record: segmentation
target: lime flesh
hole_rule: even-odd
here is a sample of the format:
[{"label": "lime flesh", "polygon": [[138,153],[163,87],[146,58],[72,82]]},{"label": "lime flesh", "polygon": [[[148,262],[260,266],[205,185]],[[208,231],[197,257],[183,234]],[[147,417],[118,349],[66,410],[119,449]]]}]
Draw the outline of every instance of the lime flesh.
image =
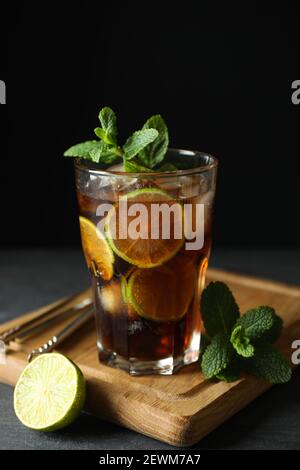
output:
[{"label": "lime flesh", "polygon": [[94,265],[100,276],[107,281],[113,277],[113,271],[114,257],[113,252],[105,238],[95,225],[88,219],[82,216],[79,217],[81,236],[83,249],[87,264],[89,268]]},{"label": "lime flesh", "polygon": [[58,353],[47,353],[39,356],[26,366],[19,378],[14,391],[14,406],[15,412],[20,421],[26,426],[33,429],[43,431],[54,431],[64,427],[72,423],[80,413],[85,401],[86,392],[85,381],[82,372],[73,362],[63,355]]},{"label": "lime flesh", "polygon": [[[163,227],[159,227],[159,234],[158,238],[152,238],[151,234],[152,216],[152,204],[158,205],[161,204],[172,206],[175,202],[177,205],[181,204],[166,192],[156,188],[145,188],[133,191],[122,196],[109,213],[106,218],[106,222],[104,227],[108,243],[111,247],[114,253],[129,263],[142,268],[150,268],[161,265],[173,257],[182,248],[184,241],[183,233],[179,239],[173,236],[173,226],[181,222],[180,228],[182,225],[182,215],[181,211],[174,220],[165,222],[170,224],[170,238],[164,238],[162,234]],[[146,219],[143,220],[137,231],[141,230],[140,235],[136,238],[131,238],[129,231],[125,237],[119,235],[119,228],[124,222],[120,216],[121,212],[120,203],[126,201],[130,208],[130,204],[142,204],[145,210]],[[134,222],[136,215],[131,216],[127,214],[127,229]]]}]

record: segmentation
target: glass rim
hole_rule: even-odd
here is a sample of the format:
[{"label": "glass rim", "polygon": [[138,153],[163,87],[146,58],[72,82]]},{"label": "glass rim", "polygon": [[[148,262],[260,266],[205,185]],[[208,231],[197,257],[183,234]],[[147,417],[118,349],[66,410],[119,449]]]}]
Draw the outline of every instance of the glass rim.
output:
[{"label": "glass rim", "polygon": [[142,177],[152,178],[156,178],[184,176],[201,173],[207,171],[211,170],[218,167],[218,159],[214,156],[206,152],[194,150],[175,148],[169,148],[168,151],[175,152],[182,155],[197,156],[208,157],[210,161],[206,164],[198,166],[194,168],[179,170],[158,172],[153,171],[149,172],[133,172],[117,171],[115,170],[111,171],[89,167],[89,162],[85,161],[84,159],[78,158],[75,159],[75,167],[82,170],[99,175],[104,176],[116,176],[137,178]]}]

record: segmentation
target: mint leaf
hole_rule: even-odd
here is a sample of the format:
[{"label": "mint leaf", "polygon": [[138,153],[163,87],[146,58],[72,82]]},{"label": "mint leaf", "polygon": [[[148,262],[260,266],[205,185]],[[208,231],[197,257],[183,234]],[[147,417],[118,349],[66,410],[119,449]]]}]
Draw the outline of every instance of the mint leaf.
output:
[{"label": "mint leaf", "polygon": [[66,150],[63,155],[67,157],[78,157],[89,158],[89,152],[93,149],[98,145],[98,141],[94,140],[90,141],[88,141],[81,143],[75,145]]},{"label": "mint leaf", "polygon": [[110,164],[114,162],[118,159],[118,156],[112,148],[103,142],[94,140],[92,141],[88,141],[72,146],[68,150],[64,152],[64,156],[69,157],[78,157],[86,159],[96,163],[102,162],[103,163]]},{"label": "mint leaf", "polygon": [[254,355],[254,351],[255,351],[254,347],[251,343],[249,338],[246,334],[245,330],[240,324],[233,329],[230,340],[231,342],[238,354],[244,357],[250,357]]},{"label": "mint leaf", "polygon": [[129,137],[123,147],[125,154],[125,159],[129,160],[135,157],[144,148],[156,139],[158,135],[158,131],[154,129],[143,129],[145,130],[140,130],[133,133],[133,135]]},{"label": "mint leaf", "polygon": [[227,382],[233,382],[239,379],[241,374],[242,368],[242,362],[237,359],[233,359],[231,363],[224,369],[218,374],[216,376],[217,379]]},{"label": "mint leaf", "polygon": [[117,125],[116,116],[113,110],[109,107],[105,107],[101,109],[99,114],[99,118],[102,128],[98,127],[94,130],[95,134],[105,143],[117,147]]},{"label": "mint leaf", "polygon": [[119,155],[116,154],[116,149],[106,144],[102,141],[99,141],[97,146],[89,152],[89,154],[93,162],[100,163],[110,164],[114,163],[119,159]]},{"label": "mint leaf", "polygon": [[274,309],[270,307],[266,306],[259,306],[261,307],[254,308],[248,311],[238,319],[234,327],[239,326],[243,327],[244,335],[246,336],[251,340],[255,340],[259,339],[262,335],[271,329],[274,323],[277,316]]},{"label": "mint leaf", "polygon": [[239,308],[229,288],[223,283],[218,281],[216,282],[211,282],[204,290],[202,294],[200,308],[202,317],[207,334],[211,337],[218,333],[223,332],[230,335],[232,328],[239,316]]},{"label": "mint leaf", "polygon": [[279,335],[282,328],[282,320],[276,314],[273,308],[266,306],[261,306],[250,310],[238,319],[231,335],[231,342],[238,353],[239,354],[245,357],[250,357],[254,355],[255,346],[251,343],[254,341],[260,340],[260,342],[273,342]]},{"label": "mint leaf", "polygon": [[64,152],[64,156],[69,157],[78,157],[87,159],[96,163],[101,162],[105,163],[109,163],[114,162],[117,156],[105,143],[93,140],[95,141],[88,141],[72,146],[68,150]]},{"label": "mint leaf", "polygon": [[94,129],[96,136],[103,140],[103,142],[110,145],[115,146],[117,145],[117,143],[114,137],[110,134],[103,130],[102,128],[98,127]]},{"label": "mint leaf", "polygon": [[139,157],[142,163],[146,166],[152,169],[163,160],[165,155],[167,151],[169,142],[168,129],[164,120],[160,115],[154,115],[147,120],[142,129],[155,129],[158,131],[158,135],[156,139],[149,145],[145,148],[139,152]]},{"label": "mint leaf", "polygon": [[199,354],[199,361],[201,361],[201,359],[205,351],[211,342],[210,338],[203,333],[201,333],[200,349]]},{"label": "mint leaf", "polygon": [[212,378],[218,374],[228,366],[233,355],[234,350],[231,344],[227,335],[223,333],[219,333],[214,336],[210,344],[206,348],[202,356],[201,363],[202,372],[204,376],[208,379]]},{"label": "mint leaf", "polygon": [[283,322],[281,318],[276,313],[275,315],[272,326],[269,330],[262,334],[259,340],[261,342],[267,342],[272,343],[276,341],[280,336],[282,332],[283,326]]},{"label": "mint leaf", "polygon": [[280,352],[276,350],[273,346],[268,344],[256,346],[256,351],[254,357],[247,360],[246,362],[248,371],[260,378],[264,379],[270,383],[275,384],[284,383],[289,381],[291,377],[292,372],[290,367],[286,360]]},{"label": "mint leaf", "polygon": [[210,343],[210,339],[203,333],[201,333],[200,350],[200,354],[202,355]]},{"label": "mint leaf", "polygon": [[229,288],[223,282],[211,282],[202,293],[201,302],[201,311],[207,334],[212,338],[210,344],[201,346],[200,355],[200,360],[203,373],[206,378],[215,378],[229,382],[237,380],[243,369],[274,384],[288,382],[291,377],[291,369],[284,356],[271,345],[269,341],[274,341],[279,337],[283,323],[281,319],[275,312],[273,308],[266,306],[260,306],[246,312],[243,316],[239,318],[239,309]]},{"label": "mint leaf", "polygon": [[[127,140],[123,148],[118,145],[117,138],[118,133],[116,116],[113,110],[108,107],[103,107],[99,113],[99,118],[101,126],[94,129],[96,135],[101,141],[94,140],[81,143],[74,146],[67,150],[63,155],[67,157],[77,157],[87,159],[95,163],[104,163],[108,165],[115,163],[122,157],[125,171],[130,172],[148,172],[162,161],[167,150],[168,144],[168,130],[164,121],[160,115],[152,116],[145,124],[142,130],[137,131],[131,136]],[[176,171],[176,167],[168,162],[166,165],[161,167],[158,171]],[[134,159],[136,160],[131,163],[127,163]]]},{"label": "mint leaf", "polygon": [[111,108],[107,107],[105,107],[100,110],[99,117],[100,122],[102,127],[104,131],[112,137],[114,145],[115,143],[116,145],[116,137],[118,133],[117,128],[117,121],[116,116],[114,112]]},{"label": "mint leaf", "polygon": [[124,168],[126,172],[136,173],[141,172],[141,173],[146,172],[151,172],[151,170],[137,163],[136,161],[132,160],[125,160],[124,163]]}]

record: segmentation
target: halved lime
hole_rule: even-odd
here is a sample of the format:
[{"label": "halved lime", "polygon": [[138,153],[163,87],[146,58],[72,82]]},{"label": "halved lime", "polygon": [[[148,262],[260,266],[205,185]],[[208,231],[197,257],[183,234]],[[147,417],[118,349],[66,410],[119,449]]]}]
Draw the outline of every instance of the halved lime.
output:
[{"label": "halved lime", "polygon": [[110,280],[113,276],[114,255],[109,245],[104,236],[90,220],[82,216],[79,217],[82,243],[84,253],[88,267],[96,268],[97,273],[106,281]]},{"label": "halved lime", "polygon": [[[129,193],[119,198],[118,203],[108,212],[105,228],[107,239],[113,250],[117,255],[129,263],[142,268],[150,268],[161,265],[174,256],[180,249],[184,242],[182,212],[180,203],[171,195],[157,188],[143,188]],[[167,211],[174,203],[178,205],[180,209],[174,212],[172,216],[166,220],[154,220],[152,210],[155,205],[165,204]],[[143,214],[147,216],[141,219],[141,223],[136,222],[138,214],[130,215],[130,207],[136,205],[133,212],[137,211],[138,203],[144,208]],[[120,208],[120,203],[127,201],[127,212],[126,219]],[[137,237],[132,237],[130,231],[131,227],[136,227],[136,231],[139,232]],[[168,224],[169,237],[164,236],[164,224]],[[127,225],[126,235],[121,237],[120,229],[124,228],[124,224]],[[181,228],[179,238],[175,238],[175,227]],[[152,230],[153,224],[156,224],[156,239],[152,234]]]},{"label": "halved lime", "polygon": [[81,371],[73,362],[63,355],[58,353],[47,353],[39,356],[26,366],[19,378],[14,391],[14,406],[15,412],[20,421],[26,426],[33,429],[41,431],[55,431],[72,423],[79,414],[85,402],[86,392],[85,380]]}]

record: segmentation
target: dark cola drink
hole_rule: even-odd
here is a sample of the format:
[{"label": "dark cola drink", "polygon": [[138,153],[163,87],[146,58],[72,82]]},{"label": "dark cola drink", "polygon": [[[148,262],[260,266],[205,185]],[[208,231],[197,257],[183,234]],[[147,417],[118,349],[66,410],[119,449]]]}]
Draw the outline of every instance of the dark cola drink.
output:
[{"label": "dark cola drink", "polygon": [[170,173],[150,174],[130,174],[119,171],[99,171],[81,163],[76,163],[76,179],[82,243],[84,253],[91,276],[95,307],[97,334],[97,344],[100,362],[123,369],[132,374],[171,374],[180,367],[198,361],[201,335],[201,318],[199,308],[200,293],[204,285],[211,244],[211,233],[212,211],[216,179],[216,163],[206,157],[206,163],[195,169]]}]

